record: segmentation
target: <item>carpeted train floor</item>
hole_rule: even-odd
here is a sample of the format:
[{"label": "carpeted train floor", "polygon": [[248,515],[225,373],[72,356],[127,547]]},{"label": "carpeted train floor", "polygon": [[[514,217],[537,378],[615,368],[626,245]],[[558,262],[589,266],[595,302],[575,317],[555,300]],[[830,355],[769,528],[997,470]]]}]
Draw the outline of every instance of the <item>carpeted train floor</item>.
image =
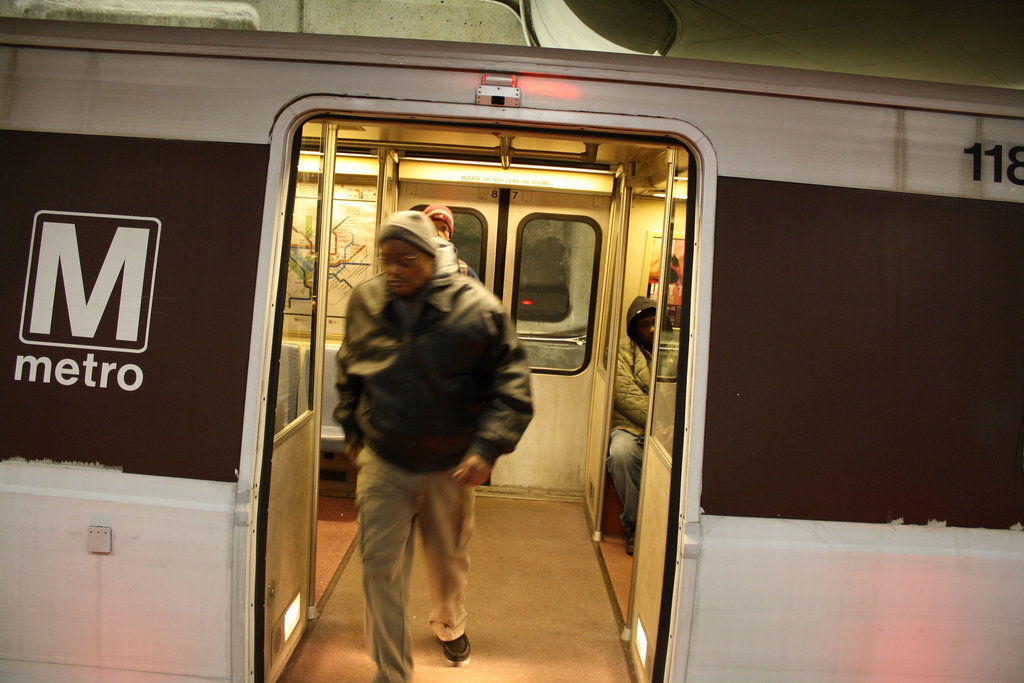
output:
[{"label": "carpeted train floor", "polygon": [[[427,620],[429,605],[424,571],[417,548],[410,607],[417,683],[487,683],[556,682],[627,683],[633,680],[619,636],[622,628],[621,618],[590,536],[581,503],[514,500],[508,498],[477,496],[477,527],[471,546],[470,584],[467,600],[472,657],[469,666],[456,668],[446,666]],[[281,678],[281,683],[340,682],[371,682],[375,669],[364,646],[360,557],[354,547],[332,587],[318,575],[318,584],[325,583],[321,617],[311,624]]]}]

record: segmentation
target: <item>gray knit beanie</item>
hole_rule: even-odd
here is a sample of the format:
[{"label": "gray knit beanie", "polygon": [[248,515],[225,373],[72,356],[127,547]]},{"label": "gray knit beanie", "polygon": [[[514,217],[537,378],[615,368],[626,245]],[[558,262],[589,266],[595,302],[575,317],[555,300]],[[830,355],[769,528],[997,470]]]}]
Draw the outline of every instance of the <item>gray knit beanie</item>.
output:
[{"label": "gray knit beanie", "polygon": [[380,232],[380,243],[390,239],[398,239],[406,242],[418,249],[433,257],[436,255],[437,246],[434,239],[436,231],[433,223],[426,215],[418,211],[401,211],[391,215]]}]

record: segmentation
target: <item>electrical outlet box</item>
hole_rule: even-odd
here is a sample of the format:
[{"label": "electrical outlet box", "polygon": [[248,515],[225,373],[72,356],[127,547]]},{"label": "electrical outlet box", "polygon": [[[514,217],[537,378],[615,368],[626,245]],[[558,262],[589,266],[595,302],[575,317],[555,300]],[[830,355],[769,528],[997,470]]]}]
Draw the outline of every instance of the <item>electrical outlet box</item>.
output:
[{"label": "electrical outlet box", "polygon": [[110,554],[112,551],[112,529],[109,527],[95,526],[90,526],[88,530],[88,552],[96,554]]}]

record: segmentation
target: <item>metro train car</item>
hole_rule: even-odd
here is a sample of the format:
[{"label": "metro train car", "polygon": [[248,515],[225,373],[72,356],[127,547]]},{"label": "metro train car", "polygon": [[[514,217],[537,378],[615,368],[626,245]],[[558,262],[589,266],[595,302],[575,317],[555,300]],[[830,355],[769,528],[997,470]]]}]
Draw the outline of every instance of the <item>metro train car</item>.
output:
[{"label": "metro train car", "polygon": [[374,237],[389,213],[439,202],[453,208],[457,251],[505,305],[530,360],[536,417],[515,452],[498,460],[485,496],[580,502],[594,541],[608,534],[606,462],[616,348],[631,299],[651,295],[658,308],[637,542],[622,636],[629,666],[640,681],[1024,681],[1024,92],[650,57],[406,40],[80,24],[0,19],[0,131],[3,258],[0,505],[0,679],[15,681],[277,681],[318,613],[312,583],[319,492],[349,486],[358,473],[338,459],[345,435],[332,422],[333,355],[344,337],[347,293],[379,269]]}]

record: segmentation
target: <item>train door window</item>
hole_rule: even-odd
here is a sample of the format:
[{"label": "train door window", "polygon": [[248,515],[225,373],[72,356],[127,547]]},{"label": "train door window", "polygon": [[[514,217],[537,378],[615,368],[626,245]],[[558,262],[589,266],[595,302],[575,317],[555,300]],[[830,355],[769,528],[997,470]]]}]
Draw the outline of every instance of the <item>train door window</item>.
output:
[{"label": "train door window", "polygon": [[[343,332],[344,310],[350,290],[372,274],[372,246],[375,222],[377,160],[369,150],[338,149],[331,124],[313,120],[303,125],[294,193],[283,309],[283,324],[275,415],[275,434],[313,407],[314,374],[321,364],[310,355],[316,323],[313,301],[317,299],[318,268],[327,268],[326,290],[319,300],[326,303],[325,337],[337,344]],[[318,234],[321,221],[330,224],[326,243],[320,244]],[[332,202],[322,201],[325,196],[331,196]]]},{"label": "train door window", "polygon": [[[474,209],[452,205],[448,205],[454,216],[454,229],[450,240],[456,248],[459,258],[468,265],[482,282],[485,278],[485,259],[486,239],[485,220],[482,214]],[[427,204],[420,204],[412,207],[412,210],[421,211],[426,208]]]},{"label": "train door window", "polygon": [[308,136],[304,130],[294,194],[284,298],[282,337],[279,359],[277,391],[274,418],[276,435],[312,407],[312,379],[313,365],[310,352],[314,327],[312,303],[315,295],[316,272],[315,265],[320,188],[324,159],[319,131]]},{"label": "train door window", "polygon": [[661,445],[662,451],[668,458],[672,455],[676,418],[676,396],[678,389],[680,346],[683,341],[681,336],[689,327],[689,284],[692,268],[692,236],[686,234],[685,226],[692,224],[688,219],[688,155],[681,153],[677,156],[676,171],[672,186],[672,197],[666,234],[672,234],[671,244],[660,238],[656,240],[660,254],[658,279],[649,285],[649,296],[659,297],[661,326],[658,335],[658,358],[651,401],[651,435]]},{"label": "train door window", "polygon": [[530,364],[534,369],[565,373],[577,372],[585,366],[589,352],[588,342],[592,316],[599,249],[599,227],[587,217],[534,214],[524,218],[518,237],[513,314],[517,333],[524,345]]},{"label": "train door window", "polygon": [[484,255],[486,246],[484,224],[484,220],[481,214],[475,210],[458,207],[452,207],[455,220],[455,227],[452,241],[456,248],[460,257],[477,275],[480,280],[485,280],[485,266]]}]

